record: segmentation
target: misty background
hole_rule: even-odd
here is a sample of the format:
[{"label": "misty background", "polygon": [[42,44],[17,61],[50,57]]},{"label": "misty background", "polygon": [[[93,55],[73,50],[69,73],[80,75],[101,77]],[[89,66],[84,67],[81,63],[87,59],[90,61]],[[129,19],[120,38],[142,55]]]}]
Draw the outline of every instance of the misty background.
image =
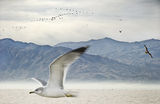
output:
[{"label": "misty background", "polygon": [[[160,79],[160,40],[160,0],[120,0],[116,1],[110,0],[37,0],[1,0],[0,3],[0,80],[22,80],[35,77],[46,79],[49,73],[48,65],[56,58],[64,53],[81,46],[89,45],[91,46],[85,55],[84,55],[72,65],[67,76],[67,79],[74,80],[85,80],[89,81],[94,80],[98,80],[102,81],[109,80],[142,81],[159,81]],[[153,60],[145,53],[144,44],[146,44],[153,56]]]},{"label": "misty background", "polygon": [[[31,42],[43,45],[54,45],[61,42],[65,42],[72,41],[76,42],[81,41],[86,41],[92,39],[99,39],[107,37],[111,38],[116,40],[129,42],[145,40],[154,38],[155,39],[160,39],[160,0],[119,0],[117,1],[109,0],[53,0],[0,0],[0,39],[6,38],[10,38],[21,41],[26,42]],[[42,18],[50,18],[64,13],[75,13],[72,15],[64,15],[62,19],[57,19],[53,21],[33,21]],[[73,9],[70,12],[69,9]],[[75,14],[77,10],[78,14]],[[24,29],[18,29],[24,27]],[[122,33],[118,32],[122,30]]]}]

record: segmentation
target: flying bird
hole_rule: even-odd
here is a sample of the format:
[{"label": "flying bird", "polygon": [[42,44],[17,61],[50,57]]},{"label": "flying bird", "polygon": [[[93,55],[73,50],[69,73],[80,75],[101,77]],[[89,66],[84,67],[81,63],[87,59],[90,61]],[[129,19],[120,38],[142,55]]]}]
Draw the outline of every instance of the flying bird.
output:
[{"label": "flying bird", "polygon": [[151,58],[153,58],[152,55],[148,50],[147,46],[145,45],[144,44],[145,49],[145,53],[150,55]]},{"label": "flying bird", "polygon": [[87,50],[89,46],[85,46],[87,47],[81,47],[73,50],[59,57],[50,64],[50,71],[49,71],[50,73],[49,77],[48,82],[35,78],[31,78],[33,79],[41,85],[43,87],[40,87],[36,89],[33,91],[29,92],[30,94],[34,93],[41,96],[46,97],[58,98],[59,97],[73,97],[75,96],[74,93],[67,91],[64,90],[64,86],[63,86],[67,70],[68,67],[75,61]]},{"label": "flying bird", "polygon": [[52,17],[51,20],[52,21],[56,19],[56,17]]}]

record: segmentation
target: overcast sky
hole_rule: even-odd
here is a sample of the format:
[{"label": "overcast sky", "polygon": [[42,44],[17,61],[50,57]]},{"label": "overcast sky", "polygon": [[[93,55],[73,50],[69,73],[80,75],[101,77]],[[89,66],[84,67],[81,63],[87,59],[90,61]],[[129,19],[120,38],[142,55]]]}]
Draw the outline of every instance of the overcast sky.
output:
[{"label": "overcast sky", "polygon": [[[45,44],[54,45],[61,42],[74,41],[84,41],[92,39],[98,39],[102,38],[107,37],[122,41],[139,41],[153,38],[160,39],[160,0],[0,0],[0,39],[5,38],[11,38],[15,40],[23,41],[28,42],[33,42],[39,44]],[[53,21],[34,21],[40,18],[47,18],[49,19],[54,16],[65,13],[73,13],[71,12],[75,13],[71,15],[65,15],[59,19],[58,17]],[[78,16],[76,13],[77,10]],[[118,31],[122,31],[121,33]]]}]

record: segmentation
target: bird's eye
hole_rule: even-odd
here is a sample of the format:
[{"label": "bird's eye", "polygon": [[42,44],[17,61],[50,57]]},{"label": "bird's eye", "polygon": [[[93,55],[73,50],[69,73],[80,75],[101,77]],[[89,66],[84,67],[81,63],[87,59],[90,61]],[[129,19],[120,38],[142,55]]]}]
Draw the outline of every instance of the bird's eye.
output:
[{"label": "bird's eye", "polygon": [[38,91],[38,89],[34,90],[37,91]]}]

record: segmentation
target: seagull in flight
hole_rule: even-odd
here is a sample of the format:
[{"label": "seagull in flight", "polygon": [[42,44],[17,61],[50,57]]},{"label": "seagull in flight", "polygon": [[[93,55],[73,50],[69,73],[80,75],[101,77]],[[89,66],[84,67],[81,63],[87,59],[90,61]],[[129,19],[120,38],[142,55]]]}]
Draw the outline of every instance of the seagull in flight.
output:
[{"label": "seagull in flight", "polygon": [[33,91],[29,92],[29,94],[35,93],[35,94],[45,97],[57,98],[60,97],[73,97],[77,95],[75,95],[71,92],[67,91],[64,90],[64,86],[63,86],[67,70],[68,67],[75,61],[87,50],[89,46],[84,46],[86,47],[81,47],[73,50],[61,56],[60,56],[56,59],[50,64],[50,71],[49,69],[50,75],[49,74],[48,84],[47,82],[40,79],[35,78],[31,78],[40,84],[42,86],[38,88]]},{"label": "seagull in flight", "polygon": [[144,44],[145,49],[145,53],[150,55],[151,58],[153,58],[152,55],[148,50],[147,46],[145,45]]}]

